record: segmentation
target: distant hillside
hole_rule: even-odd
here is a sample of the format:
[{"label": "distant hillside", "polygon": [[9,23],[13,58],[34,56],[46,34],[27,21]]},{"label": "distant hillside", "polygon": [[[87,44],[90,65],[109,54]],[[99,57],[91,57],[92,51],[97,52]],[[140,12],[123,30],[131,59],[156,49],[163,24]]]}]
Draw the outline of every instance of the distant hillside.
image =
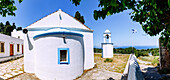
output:
[{"label": "distant hillside", "polygon": [[[156,48],[160,48],[157,46],[133,46],[137,49],[149,49]],[[117,49],[118,48],[123,48],[124,49],[132,46],[121,46],[119,47],[113,47]],[[94,47],[100,49],[102,48],[100,47]]]},{"label": "distant hillside", "polygon": [[[152,53],[152,55],[157,56],[159,56],[159,48],[147,47],[149,46],[145,47],[140,47],[142,46],[135,48],[133,48],[134,52],[137,57],[142,56],[148,56],[148,53]],[[121,54],[132,54],[132,47],[126,47],[128,48],[124,47],[118,48],[117,46],[117,48],[113,48],[114,53]],[[102,49],[100,48],[94,48],[94,53],[102,53]],[[137,50],[137,48],[138,48],[138,49]]]}]

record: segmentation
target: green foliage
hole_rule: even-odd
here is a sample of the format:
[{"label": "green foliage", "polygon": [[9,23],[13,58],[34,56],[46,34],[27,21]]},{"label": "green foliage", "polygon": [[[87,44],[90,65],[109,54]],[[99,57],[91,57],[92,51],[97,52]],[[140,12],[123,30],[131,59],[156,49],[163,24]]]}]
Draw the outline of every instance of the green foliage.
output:
[{"label": "green foliage", "polygon": [[144,56],[148,56],[149,51],[147,51],[137,50],[135,53],[136,58],[137,57]]},{"label": "green foliage", "polygon": [[[169,48],[170,50],[170,0],[99,0],[99,4],[98,7],[100,7],[100,10],[94,10],[94,19],[97,20],[100,18],[105,19],[106,17],[107,16],[118,13],[122,12],[129,9],[133,11],[130,13],[131,17],[132,20],[140,23],[144,31],[151,36],[155,36],[161,33],[161,35],[160,39],[163,44],[163,46]],[[81,0],[71,0],[76,6],[79,5],[79,4]]]},{"label": "green foliage", "polygon": [[[14,7],[15,1],[13,0],[0,0],[0,15],[2,15],[2,17],[6,17],[6,15],[8,15],[15,16],[14,10],[15,12],[17,9],[15,5]],[[20,3],[24,0],[18,0],[19,4]]]},{"label": "green foliage", "polygon": [[112,62],[113,60],[109,58],[107,58],[103,61],[106,62]]},{"label": "green foliage", "polygon": [[102,49],[94,48],[94,53],[102,53]]},{"label": "green foliage", "polygon": [[11,26],[9,22],[10,21],[6,21],[6,22],[5,26],[1,21],[0,26],[0,33],[1,33],[11,36],[11,32],[15,29],[16,29],[16,26],[14,22],[12,26]]},{"label": "green foliage", "polygon": [[81,15],[78,10],[75,14],[75,18],[79,20],[80,22],[84,24],[85,22],[83,15],[82,17]]},{"label": "green foliage", "polygon": [[4,25],[1,21],[0,26],[0,33],[2,33],[4,29]]},{"label": "green foliage", "polygon": [[16,26],[14,22],[12,26],[15,30],[16,28]]},{"label": "green foliage", "polygon": [[22,27],[17,27],[16,31],[17,29],[17,31],[22,30]]},{"label": "green foliage", "polygon": [[81,0],[69,0],[73,2],[71,3],[76,5],[74,6],[80,5]]},{"label": "green foliage", "polygon": [[[114,53],[129,54],[133,53],[132,52],[132,47],[127,47],[129,48],[124,48],[126,49],[120,48],[116,49]],[[136,52],[136,48],[133,48],[134,52]]]},{"label": "green foliage", "polygon": [[154,59],[152,61],[152,65],[157,65],[159,63],[158,58],[159,57],[156,58],[155,56]]},{"label": "green foliage", "polygon": [[[153,56],[159,56],[159,48],[145,49],[137,50],[139,49],[134,48],[133,47],[134,51],[136,57],[144,56],[148,56],[148,53],[152,53]],[[132,54],[132,47],[127,47],[129,48],[116,48],[118,49],[113,48],[114,53],[119,54]],[[94,53],[102,53],[102,49],[94,48]]]}]

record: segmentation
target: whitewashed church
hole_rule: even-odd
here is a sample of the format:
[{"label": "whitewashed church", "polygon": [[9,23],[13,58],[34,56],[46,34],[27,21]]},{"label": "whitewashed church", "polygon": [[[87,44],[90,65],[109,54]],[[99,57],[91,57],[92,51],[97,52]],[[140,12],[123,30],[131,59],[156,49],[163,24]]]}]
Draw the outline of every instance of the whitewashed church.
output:
[{"label": "whitewashed church", "polygon": [[71,80],[76,78],[82,75],[83,71],[83,70],[93,68],[94,66],[94,62],[93,41],[93,30],[92,30],[77,20],[73,17],[59,9],[59,10],[43,18],[28,26],[23,30],[24,34],[24,63],[24,68],[25,72],[34,73],[35,73],[37,77],[43,80]]}]

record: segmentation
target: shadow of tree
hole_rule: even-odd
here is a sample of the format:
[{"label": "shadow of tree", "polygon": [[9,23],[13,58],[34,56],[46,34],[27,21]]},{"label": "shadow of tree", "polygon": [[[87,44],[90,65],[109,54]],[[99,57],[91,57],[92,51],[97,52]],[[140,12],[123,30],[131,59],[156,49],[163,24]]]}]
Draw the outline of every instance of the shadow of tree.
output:
[{"label": "shadow of tree", "polygon": [[0,80],[5,80],[1,78],[0,78]]},{"label": "shadow of tree", "polygon": [[158,80],[162,77],[161,76],[157,71],[157,68],[155,67],[150,67],[142,69],[143,75],[145,79],[146,80]]},{"label": "shadow of tree", "polygon": [[106,80],[116,80],[111,77],[108,79]]}]

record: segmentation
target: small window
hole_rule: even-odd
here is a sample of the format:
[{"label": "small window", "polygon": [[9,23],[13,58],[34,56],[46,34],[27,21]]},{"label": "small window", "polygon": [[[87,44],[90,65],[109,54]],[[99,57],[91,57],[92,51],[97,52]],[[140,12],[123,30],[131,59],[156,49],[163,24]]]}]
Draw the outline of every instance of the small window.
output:
[{"label": "small window", "polygon": [[20,39],[20,36],[17,37]]},{"label": "small window", "polygon": [[17,44],[17,52],[21,51],[20,50],[20,46],[21,45]]},{"label": "small window", "polygon": [[69,58],[69,48],[59,48],[58,51],[58,64],[69,64],[70,63]]},{"label": "small window", "polygon": [[0,52],[3,53],[5,52],[4,43],[5,42],[0,42]]}]

